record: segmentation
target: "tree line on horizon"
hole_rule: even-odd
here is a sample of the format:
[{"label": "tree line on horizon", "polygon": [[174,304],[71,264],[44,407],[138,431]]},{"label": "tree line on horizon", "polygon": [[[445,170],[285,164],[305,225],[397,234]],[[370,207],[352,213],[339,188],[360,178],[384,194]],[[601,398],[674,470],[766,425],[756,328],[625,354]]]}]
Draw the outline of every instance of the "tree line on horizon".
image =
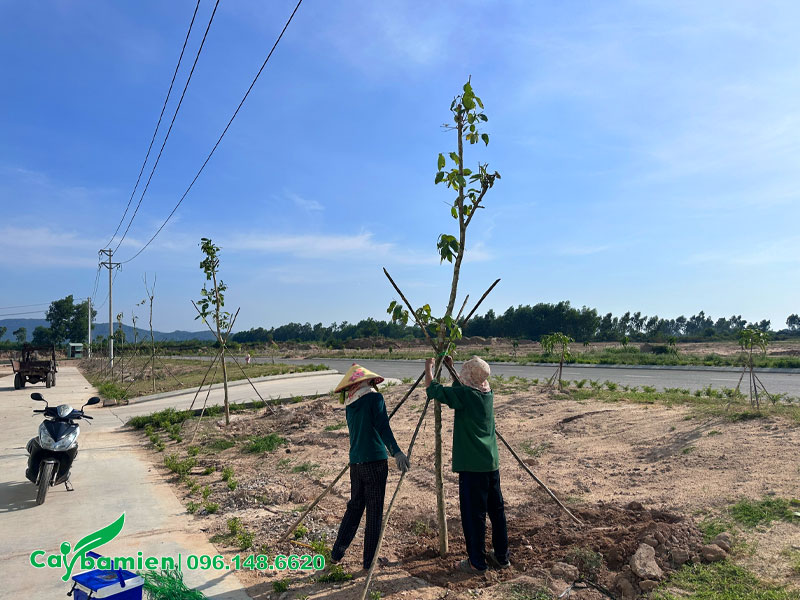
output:
[{"label": "tree line on horizon", "polygon": [[[463,336],[498,337],[538,341],[542,336],[559,331],[578,341],[619,341],[625,339],[635,341],[666,341],[672,338],[683,341],[736,339],[738,332],[748,326],[776,335],[800,335],[800,316],[793,314],[786,319],[786,329],[772,331],[770,319],[749,323],[739,315],[714,319],[702,311],[689,317],[681,316],[671,319],[644,315],[640,312],[627,312],[619,317],[609,313],[602,315],[594,308],[583,307],[579,309],[571,306],[569,300],[556,303],[541,303],[509,307],[501,316],[490,310],[483,315],[473,317],[464,330]],[[270,328],[257,327],[234,334],[232,340],[239,343],[310,342],[334,344],[352,339],[378,337],[393,339],[411,339],[424,337],[418,326],[409,326],[368,318],[353,324],[346,322],[334,323],[327,327],[322,324],[292,323]]]},{"label": "tree line on horizon", "polygon": [[[602,315],[594,308],[574,308],[568,300],[555,303],[541,303],[511,307],[499,315],[492,310],[472,318],[463,331],[463,336],[498,337],[536,341],[553,332],[561,332],[580,342],[603,341],[668,341],[673,338],[682,341],[734,340],[740,330],[749,326],[768,332],[775,338],[800,336],[800,316],[792,313],[786,320],[784,328],[773,331],[770,320],[749,323],[739,315],[714,319],[703,311],[689,317],[681,316],[670,319],[644,315],[640,312],[627,312],[619,317],[609,313]],[[242,344],[289,342],[319,343],[336,346],[349,340],[363,338],[412,339],[424,337],[419,327],[368,318],[355,323],[335,322],[330,325],[293,322],[269,329],[258,327],[232,334],[231,341]],[[32,341],[34,345],[62,344],[68,341],[85,342],[88,334],[88,302],[76,303],[71,295],[52,303],[46,314],[50,327],[35,327]],[[4,346],[23,344],[27,332],[20,329],[12,333],[18,342],[3,342]],[[6,333],[6,328],[0,325],[0,338]],[[197,341],[202,345],[213,342]],[[115,331],[115,336],[124,334]]]}]

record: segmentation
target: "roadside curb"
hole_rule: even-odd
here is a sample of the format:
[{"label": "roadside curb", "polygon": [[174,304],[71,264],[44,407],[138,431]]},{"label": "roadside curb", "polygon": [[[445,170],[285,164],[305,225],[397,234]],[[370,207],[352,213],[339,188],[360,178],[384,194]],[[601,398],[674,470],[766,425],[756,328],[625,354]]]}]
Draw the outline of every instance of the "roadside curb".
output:
[{"label": "roadside curb", "polygon": [[[254,383],[264,382],[305,377],[326,376],[339,374],[339,371],[330,369],[329,370],[294,373],[279,375],[258,377],[250,380]],[[128,400],[128,404],[136,404],[144,402],[153,401],[176,396],[199,392],[200,386],[151,395],[132,398]],[[244,385],[249,385],[250,383],[247,379],[228,381],[228,388]],[[225,384],[219,383],[210,385],[212,390],[223,389]],[[207,385],[202,388],[208,390]]]}]

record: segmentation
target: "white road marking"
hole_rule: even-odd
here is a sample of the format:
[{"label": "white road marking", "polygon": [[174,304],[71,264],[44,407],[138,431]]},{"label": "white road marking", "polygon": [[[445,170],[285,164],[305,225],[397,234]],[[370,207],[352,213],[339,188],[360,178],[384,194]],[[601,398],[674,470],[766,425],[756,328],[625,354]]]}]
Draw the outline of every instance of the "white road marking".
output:
[{"label": "white road marking", "polygon": [[638,375],[640,376],[634,375],[630,375],[627,377],[634,378],[652,378],[655,376],[644,376]]}]

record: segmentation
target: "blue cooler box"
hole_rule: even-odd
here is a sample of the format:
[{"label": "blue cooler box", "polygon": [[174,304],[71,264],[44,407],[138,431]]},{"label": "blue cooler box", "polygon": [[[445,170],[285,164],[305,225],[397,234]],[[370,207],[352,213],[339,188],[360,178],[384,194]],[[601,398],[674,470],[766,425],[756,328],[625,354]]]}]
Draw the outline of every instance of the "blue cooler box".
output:
[{"label": "blue cooler box", "polygon": [[74,600],[104,599],[123,600],[141,600],[144,580],[133,572],[125,570],[104,570],[96,569],[72,577],[74,583],[73,594]]}]

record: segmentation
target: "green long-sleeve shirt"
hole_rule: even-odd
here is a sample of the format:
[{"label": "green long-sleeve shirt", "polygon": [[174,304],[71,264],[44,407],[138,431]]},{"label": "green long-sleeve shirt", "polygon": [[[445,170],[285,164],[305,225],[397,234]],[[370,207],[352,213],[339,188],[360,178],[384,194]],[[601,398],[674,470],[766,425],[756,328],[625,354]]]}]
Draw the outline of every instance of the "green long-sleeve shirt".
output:
[{"label": "green long-sleeve shirt", "polygon": [[490,472],[499,469],[499,461],[495,429],[493,402],[493,392],[481,392],[473,388],[461,385],[456,381],[451,388],[443,386],[434,380],[426,391],[428,397],[439,401],[454,409],[454,420],[452,458],[452,471],[457,472]]},{"label": "green long-sleeve shirt", "polygon": [[391,430],[384,399],[381,393],[371,392],[354,401],[346,407],[346,417],[349,433],[350,442],[349,463],[356,464],[387,459],[387,447],[393,457],[400,449]]}]

